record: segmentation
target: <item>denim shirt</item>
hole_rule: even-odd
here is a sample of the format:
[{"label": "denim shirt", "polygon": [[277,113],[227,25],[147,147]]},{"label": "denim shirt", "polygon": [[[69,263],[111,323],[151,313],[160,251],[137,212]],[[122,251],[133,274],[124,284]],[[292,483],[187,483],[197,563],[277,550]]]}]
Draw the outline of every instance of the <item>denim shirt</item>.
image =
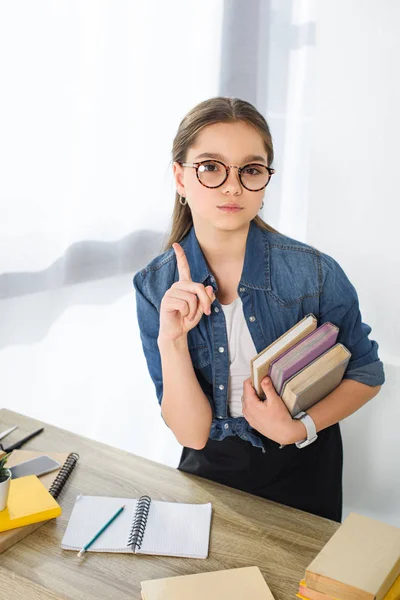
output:
[{"label": "denim shirt", "polygon": [[[372,327],[362,322],[357,293],[342,268],[333,258],[311,246],[281,234],[261,229],[252,219],[247,237],[244,264],[237,290],[243,306],[243,313],[257,352],[263,350],[308,314],[313,313],[319,326],[328,321],[339,327],[337,343],[341,343],[352,353],[344,377],[372,386],[382,385],[385,380],[383,365],[378,356],[378,343],[368,338]],[[197,379],[212,408],[212,423],[209,437],[219,441],[230,435],[237,435],[265,451],[264,445],[257,431],[248,424],[244,417],[229,416],[227,399],[229,372],[229,356],[225,317],[219,301],[215,299],[209,316],[203,315],[198,324],[188,332],[188,347]],[[165,293],[179,277],[174,249],[170,248],[155,258],[145,267],[134,274],[133,283],[136,293],[137,316],[141,340],[149,372],[154,384],[158,401],[161,406],[163,391],[161,360],[158,345],[160,303]],[[188,234],[179,242],[185,251],[193,281],[212,286],[215,294],[219,289],[200,248],[193,224]]]}]

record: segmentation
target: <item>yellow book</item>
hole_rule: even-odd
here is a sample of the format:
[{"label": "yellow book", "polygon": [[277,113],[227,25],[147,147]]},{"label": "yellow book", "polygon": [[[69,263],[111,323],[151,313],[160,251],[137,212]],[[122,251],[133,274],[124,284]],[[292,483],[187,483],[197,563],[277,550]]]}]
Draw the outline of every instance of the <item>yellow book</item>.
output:
[{"label": "yellow book", "polygon": [[384,600],[399,600],[400,598],[400,577],[399,575],[387,593],[384,597]]},{"label": "yellow book", "polygon": [[339,598],[335,597],[307,588],[306,584],[305,579],[300,581],[298,593],[295,595],[303,600],[339,600]]},{"label": "yellow book", "polygon": [[5,531],[57,517],[61,515],[62,511],[60,506],[35,474],[10,480],[10,488],[7,508],[0,512],[0,531]]},{"label": "yellow book", "polygon": [[[400,600],[400,577],[399,575],[382,600]],[[304,596],[299,592],[295,595],[302,600],[312,600],[308,596]],[[305,581],[304,579],[300,581],[300,586],[305,587]],[[330,598],[328,595],[326,598]],[[321,595],[322,597],[322,592]]]}]

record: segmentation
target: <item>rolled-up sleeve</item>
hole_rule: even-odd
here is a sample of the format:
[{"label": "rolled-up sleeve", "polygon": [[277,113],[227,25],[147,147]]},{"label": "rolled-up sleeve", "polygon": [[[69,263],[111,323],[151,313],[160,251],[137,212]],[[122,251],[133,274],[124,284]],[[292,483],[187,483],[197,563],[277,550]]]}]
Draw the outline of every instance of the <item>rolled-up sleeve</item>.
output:
[{"label": "rolled-up sleeve", "polygon": [[150,376],[155,386],[156,394],[159,405],[161,404],[163,393],[163,384],[161,358],[158,346],[157,340],[159,333],[159,314],[156,308],[146,297],[144,293],[143,280],[143,272],[139,271],[133,276],[133,284],[136,294],[136,309],[141,341]]},{"label": "rolled-up sleeve", "polygon": [[350,361],[344,374],[344,378],[355,380],[370,386],[382,385],[385,381],[384,366],[378,355],[379,344],[375,341],[369,338],[372,329],[369,325],[363,322],[356,290],[339,264],[333,258],[326,254],[320,252],[321,260],[321,278],[320,309],[318,326],[328,321],[336,325],[339,329],[337,343],[342,343],[351,353]]}]

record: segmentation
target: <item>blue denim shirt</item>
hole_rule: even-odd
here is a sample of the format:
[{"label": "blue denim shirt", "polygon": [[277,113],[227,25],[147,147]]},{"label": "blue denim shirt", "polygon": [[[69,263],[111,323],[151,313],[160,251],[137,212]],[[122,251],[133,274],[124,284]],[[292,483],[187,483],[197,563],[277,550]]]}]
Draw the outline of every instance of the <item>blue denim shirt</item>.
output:
[{"label": "blue denim shirt", "polygon": [[[243,305],[243,313],[258,354],[309,313],[313,313],[319,326],[328,321],[339,327],[337,343],[341,343],[352,353],[344,377],[372,386],[382,385],[385,380],[383,365],[378,356],[378,343],[368,338],[372,327],[362,322],[357,293],[342,268],[333,258],[311,246],[281,234],[262,230],[252,219],[247,239],[243,269],[237,291]],[[261,438],[243,417],[230,417],[228,410],[227,400],[229,369],[228,341],[224,314],[218,299],[213,302],[211,316],[203,315],[197,326],[188,332],[188,346],[196,376],[211,405],[213,418],[209,437],[219,441],[230,435],[237,435],[265,451]],[[133,284],[136,291],[137,315],[142,344],[149,372],[154,383],[159,405],[163,395],[161,360],[157,342],[161,301],[165,293],[179,278],[175,251],[171,248],[158,256],[133,276]],[[189,263],[192,280],[212,287],[217,293],[218,287],[205,259],[192,226],[189,232],[180,242]]]}]

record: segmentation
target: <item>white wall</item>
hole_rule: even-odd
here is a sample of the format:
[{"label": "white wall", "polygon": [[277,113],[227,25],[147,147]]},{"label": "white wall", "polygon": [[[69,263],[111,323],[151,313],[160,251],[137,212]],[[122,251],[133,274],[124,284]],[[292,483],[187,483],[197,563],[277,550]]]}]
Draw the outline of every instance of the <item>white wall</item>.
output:
[{"label": "white wall", "polygon": [[373,327],[370,337],[379,343],[380,358],[385,364],[386,382],[378,396],[342,423],[345,458],[344,481],[344,518],[351,509],[400,526],[400,445],[399,360],[398,343],[400,328],[399,310],[400,274],[399,198],[400,84],[399,72],[400,38],[399,34],[400,4],[394,0],[377,3],[370,0],[338,0],[317,3],[316,106],[312,140],[310,193],[308,212],[307,242],[337,259],[358,291],[363,321]]}]

